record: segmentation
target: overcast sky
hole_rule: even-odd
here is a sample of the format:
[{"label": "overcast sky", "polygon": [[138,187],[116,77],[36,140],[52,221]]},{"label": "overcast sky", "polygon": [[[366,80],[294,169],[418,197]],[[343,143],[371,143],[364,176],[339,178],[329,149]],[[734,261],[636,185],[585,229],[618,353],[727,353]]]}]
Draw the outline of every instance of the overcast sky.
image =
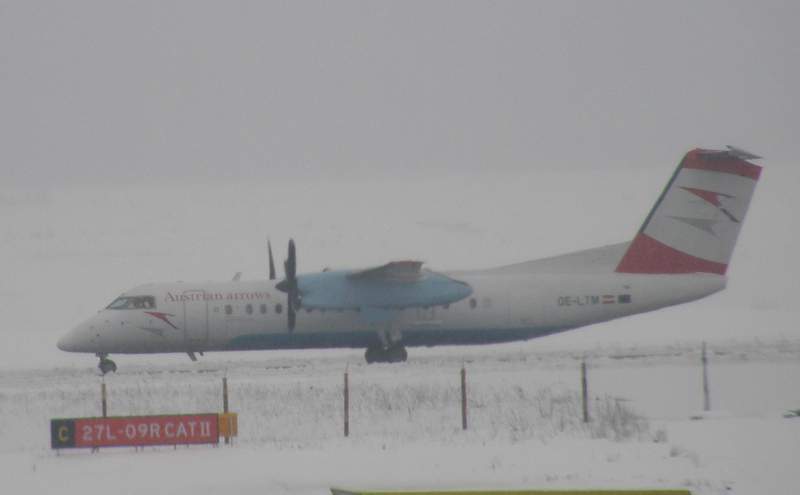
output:
[{"label": "overcast sky", "polygon": [[800,34],[800,2],[641,2],[227,2],[103,1],[56,2],[0,1],[0,169],[5,185],[45,186],[116,181],[160,182],[258,179],[411,178],[492,173],[508,176],[538,167],[662,166],[665,155],[676,162],[688,147],[735,144],[782,163],[794,160],[800,128]]}]

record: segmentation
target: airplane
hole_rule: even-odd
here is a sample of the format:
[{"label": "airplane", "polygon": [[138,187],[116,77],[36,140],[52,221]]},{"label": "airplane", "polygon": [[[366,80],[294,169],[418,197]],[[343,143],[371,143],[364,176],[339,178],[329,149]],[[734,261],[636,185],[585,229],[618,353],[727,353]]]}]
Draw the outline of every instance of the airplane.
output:
[{"label": "airplane", "polygon": [[419,260],[392,261],[381,266],[352,270],[326,270],[317,273],[297,274],[296,244],[290,239],[282,280],[277,282],[272,247],[268,241],[269,278],[244,282],[238,273],[232,281],[211,283],[178,282],[141,285],[123,293],[104,309],[63,336],[56,344],[62,351],[92,353],[99,357],[98,367],[103,374],[118,369],[109,354],[186,353],[193,360],[204,352],[266,349],[365,348],[366,363],[407,361],[407,347],[499,343],[532,339],[622,317],[697,300],[724,289],[732,253],[762,168],[748,161],[761,158],[731,145],[724,150],[694,149],[686,153],[632,241],[497,268],[440,273],[423,267]]}]

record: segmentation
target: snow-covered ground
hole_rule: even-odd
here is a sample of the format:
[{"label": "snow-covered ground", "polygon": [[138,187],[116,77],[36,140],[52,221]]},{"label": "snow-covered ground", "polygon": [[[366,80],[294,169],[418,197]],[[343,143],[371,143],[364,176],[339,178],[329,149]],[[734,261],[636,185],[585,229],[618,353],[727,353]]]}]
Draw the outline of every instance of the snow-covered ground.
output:
[{"label": "snow-covered ground", "polygon": [[[112,490],[116,493],[325,493],[329,486],[406,489],[455,488],[689,487],[695,494],[795,494],[800,477],[793,467],[800,452],[800,418],[782,418],[784,411],[800,407],[796,378],[800,375],[800,346],[797,342],[749,343],[712,344],[710,371],[713,409],[726,412],[718,418],[698,421],[688,419],[702,404],[698,347],[692,345],[607,347],[581,353],[573,349],[530,351],[531,343],[472,348],[415,349],[409,362],[399,365],[363,365],[360,351],[329,351],[219,354],[207,356],[201,363],[152,364],[134,362],[107,378],[110,414],[140,414],[220,411],[222,376],[228,376],[231,408],[240,414],[240,436],[233,447],[106,449],[94,454],[87,451],[50,452],[48,418],[98,415],[100,379],[92,366],[7,371],[0,380],[0,464],[8,493],[98,493]],[[579,364],[584,354],[588,356],[592,423],[580,423]],[[351,436],[342,435],[342,382],[344,369],[349,368],[351,392]],[[459,370],[463,364],[468,372],[469,430],[460,430]]]}]

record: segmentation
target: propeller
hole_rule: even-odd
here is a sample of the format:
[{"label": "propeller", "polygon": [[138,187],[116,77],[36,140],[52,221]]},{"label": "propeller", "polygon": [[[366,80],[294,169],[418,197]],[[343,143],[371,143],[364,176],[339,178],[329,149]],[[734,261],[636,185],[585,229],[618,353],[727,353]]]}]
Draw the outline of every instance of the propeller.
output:
[{"label": "propeller", "polygon": [[276,276],[276,274],[271,245],[270,241],[268,239],[268,247],[269,269],[269,280],[275,280]]},{"label": "propeller", "polygon": [[296,312],[301,303],[296,274],[296,251],[294,241],[290,239],[288,247],[288,256],[284,263],[285,278],[275,286],[277,289],[287,294],[287,307],[288,327],[290,331],[294,330],[296,319]]}]

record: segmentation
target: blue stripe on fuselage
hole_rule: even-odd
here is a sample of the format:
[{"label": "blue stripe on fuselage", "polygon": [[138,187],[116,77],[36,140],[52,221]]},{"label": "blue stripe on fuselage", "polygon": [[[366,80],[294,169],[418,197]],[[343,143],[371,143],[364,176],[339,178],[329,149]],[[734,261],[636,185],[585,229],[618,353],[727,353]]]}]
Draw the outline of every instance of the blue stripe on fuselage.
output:
[{"label": "blue stripe on fuselage", "polygon": [[[378,334],[374,331],[340,331],[334,332],[263,334],[253,334],[236,337],[229,342],[226,349],[230,350],[306,349],[311,348],[365,348],[378,342]],[[547,327],[543,328],[529,328],[461,330],[432,329],[403,331],[402,343],[407,346],[468,345],[499,343],[532,339],[568,330],[574,327]]]}]

